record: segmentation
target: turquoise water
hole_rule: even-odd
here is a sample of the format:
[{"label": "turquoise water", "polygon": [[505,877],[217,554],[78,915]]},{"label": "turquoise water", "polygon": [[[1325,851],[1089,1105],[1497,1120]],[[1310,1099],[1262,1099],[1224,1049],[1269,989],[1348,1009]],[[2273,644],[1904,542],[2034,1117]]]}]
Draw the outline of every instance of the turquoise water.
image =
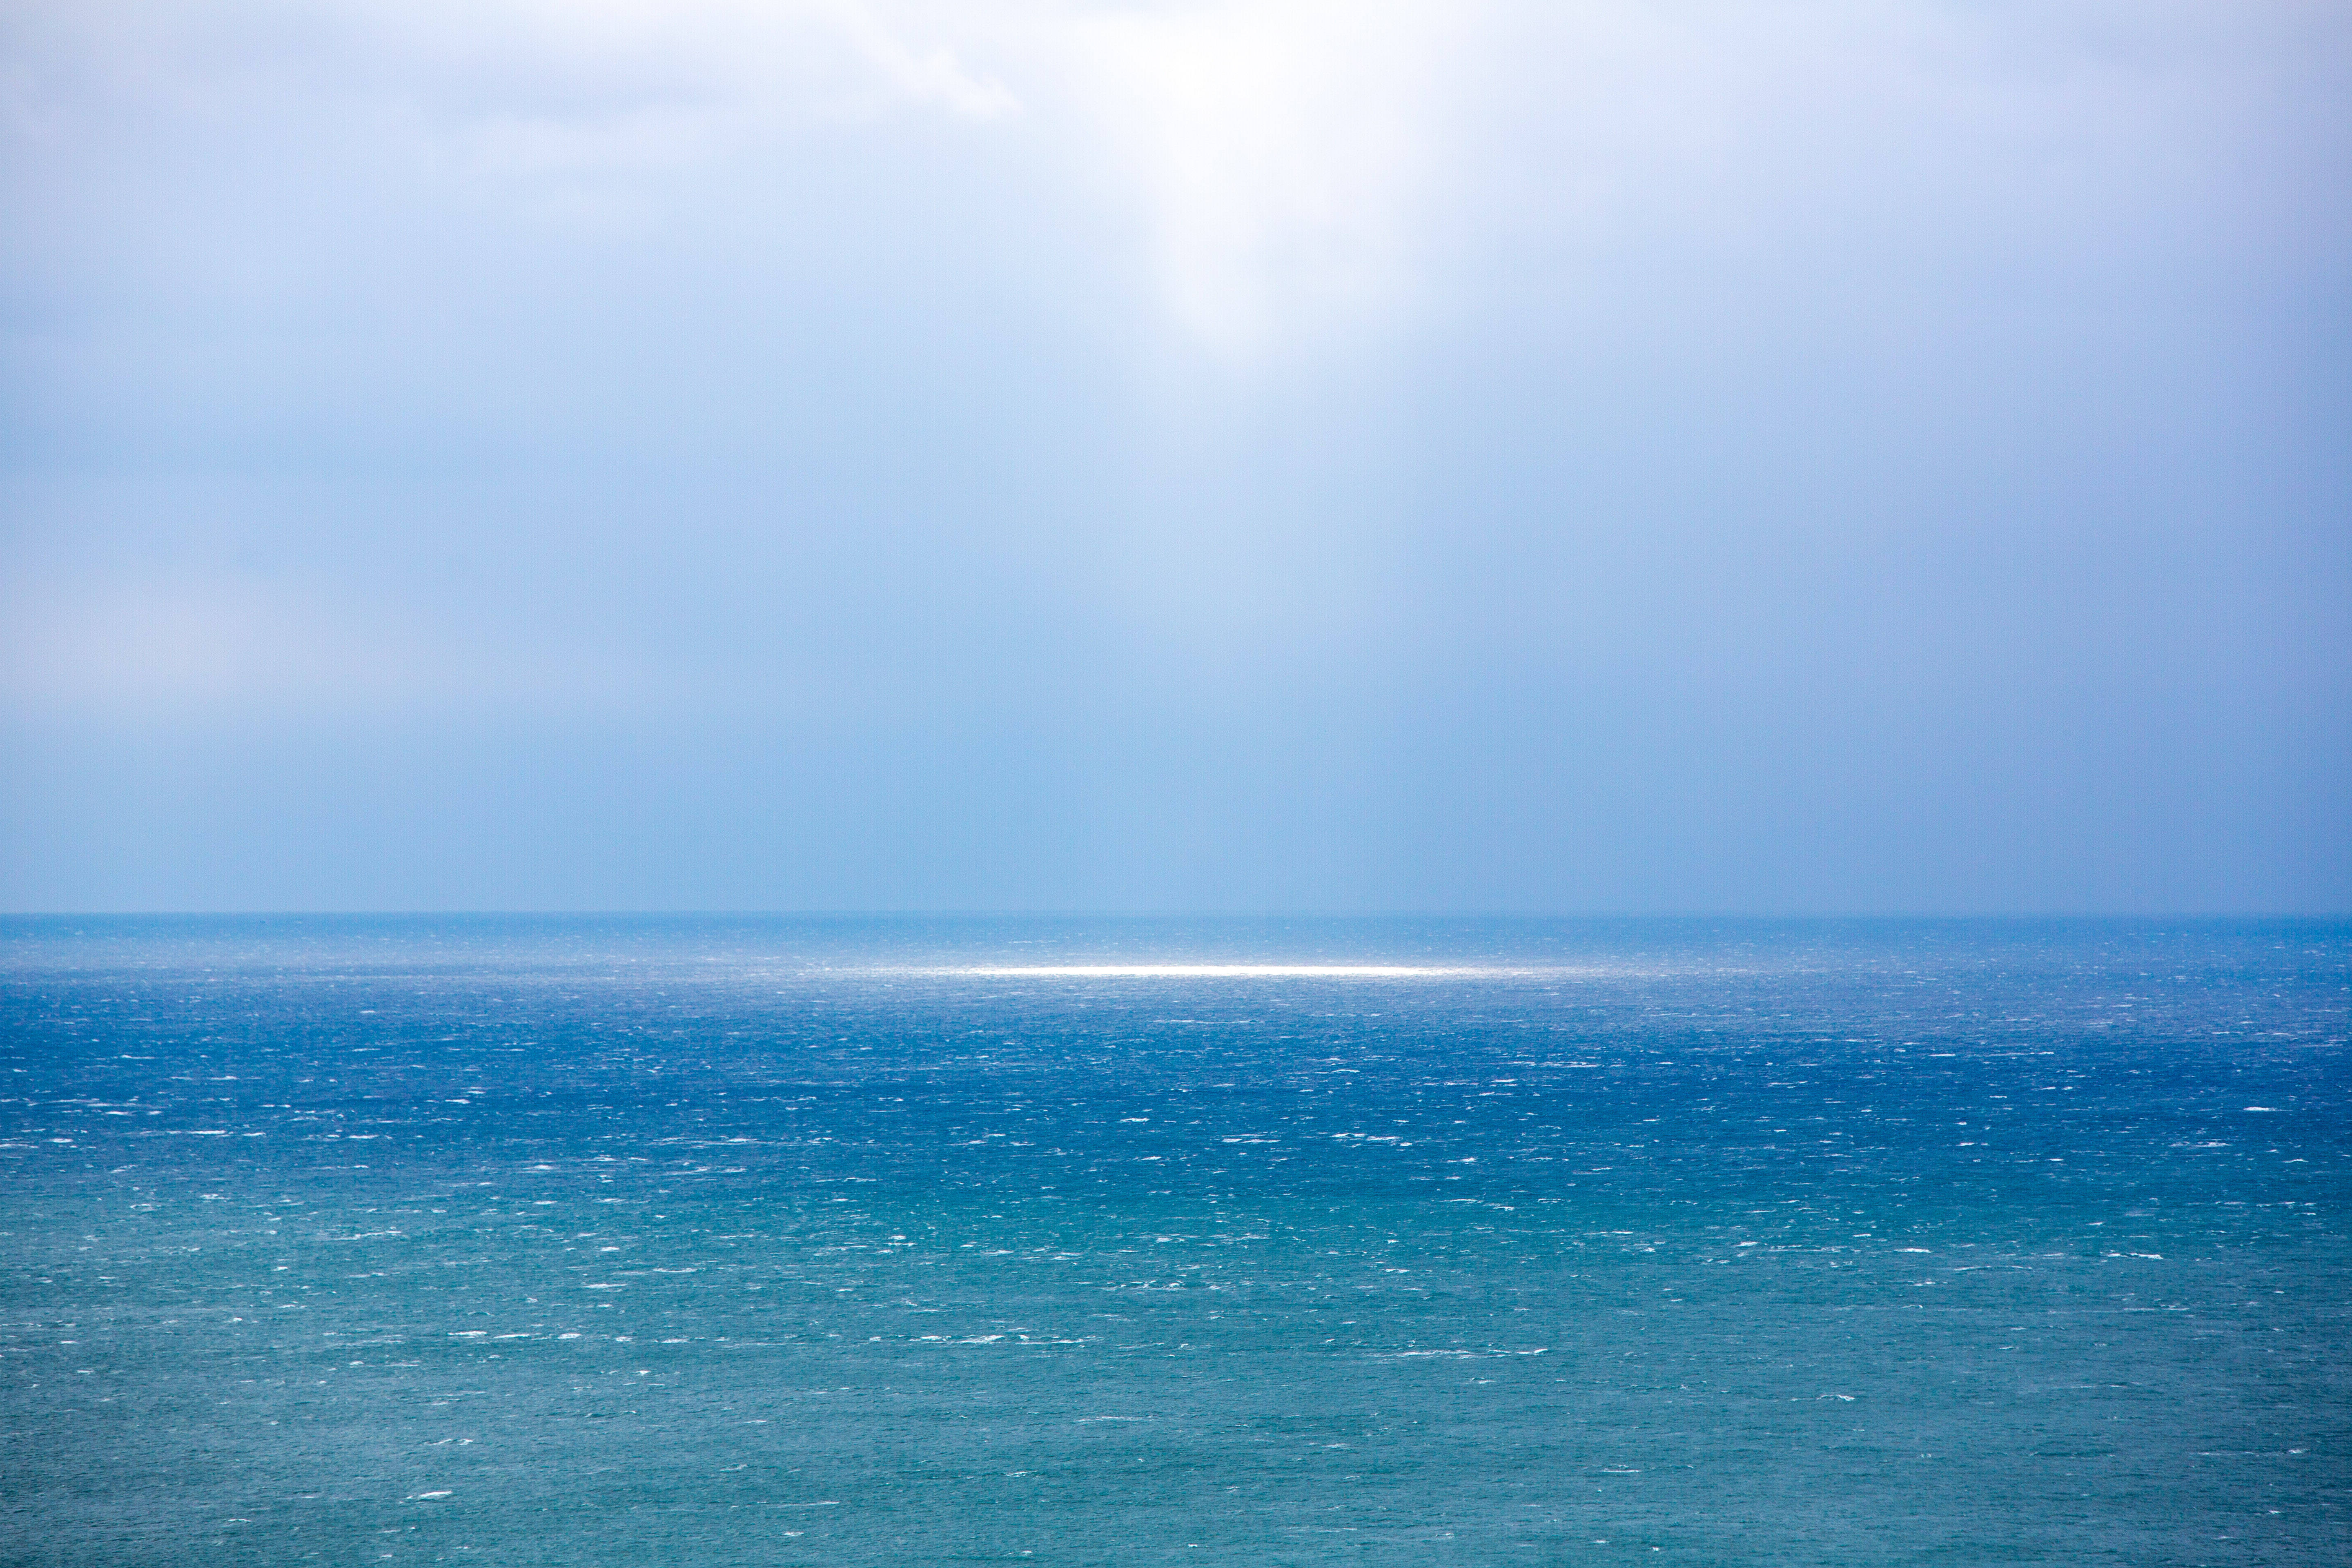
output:
[{"label": "turquoise water", "polygon": [[2352,1559],[2351,928],[2338,921],[2052,924],[417,919],[12,920],[0,923],[1,1560],[18,1564],[271,1563],[2339,1563]]}]

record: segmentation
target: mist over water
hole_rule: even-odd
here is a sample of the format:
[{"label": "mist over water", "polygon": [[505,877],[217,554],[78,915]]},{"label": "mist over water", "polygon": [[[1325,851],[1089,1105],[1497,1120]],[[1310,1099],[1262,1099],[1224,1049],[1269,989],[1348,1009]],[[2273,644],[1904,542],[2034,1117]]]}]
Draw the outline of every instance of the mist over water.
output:
[{"label": "mist over water", "polygon": [[2346,1355],[2352,930],[2340,922],[1709,922],[478,919],[11,920],[0,926],[1,1372],[7,1388],[0,1557],[24,1564],[473,1561],[523,1563],[2321,1563],[2352,1550],[2352,1369]]}]

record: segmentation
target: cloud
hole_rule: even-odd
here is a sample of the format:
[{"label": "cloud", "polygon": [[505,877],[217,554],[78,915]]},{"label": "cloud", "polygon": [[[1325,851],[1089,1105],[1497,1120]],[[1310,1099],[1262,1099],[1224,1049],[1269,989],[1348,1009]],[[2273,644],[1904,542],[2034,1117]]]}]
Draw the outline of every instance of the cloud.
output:
[{"label": "cloud", "polygon": [[1287,337],[1355,324],[1391,305],[1411,288],[1414,203],[1447,160],[1441,115],[1444,76],[1478,20],[1479,5],[1328,0],[1263,0],[1073,14],[1050,42],[1075,80],[1076,100],[1116,159],[1113,175],[1142,195],[1157,284],[1172,321],[1214,354],[1244,361]]},{"label": "cloud", "polygon": [[[439,731],[451,813],[500,841],[521,798],[599,800],[602,844],[704,824],[766,849],[647,858],[636,899],[786,902],[1928,907],[2341,900],[2347,859],[2346,426],[2352,29],[2326,6],[2134,0],[1416,4],[1404,0],[95,0],[0,10],[0,180],[16,224],[0,258],[0,800],[56,900],[119,823],[83,787],[155,736],[207,737],[217,801],[255,799],[262,770],[219,727],[279,733],[321,822],[353,814],[381,756]],[[551,867],[585,889],[593,865],[523,855],[504,899]]]},{"label": "cloud", "polygon": [[550,637],[544,626],[501,638],[404,603],[357,595],[346,584],[198,569],[158,577],[118,577],[77,584],[44,581],[37,595],[18,591],[0,605],[0,701],[20,712],[117,721],[261,712],[325,715],[530,709],[544,712],[605,712],[641,707],[661,691],[646,669],[606,647]]},{"label": "cloud", "polygon": [[23,149],[30,132],[58,150],[124,133],[106,119],[181,120],[205,135],[264,120],[313,144],[248,147],[254,160],[289,163],[340,147],[343,157],[464,182],[548,217],[600,216],[643,228],[672,210],[661,187],[724,170],[756,183],[761,164],[787,163],[823,127],[930,117],[1000,141],[1025,118],[1062,201],[1086,202],[1132,236],[1125,261],[1180,343],[1243,364],[1287,343],[1376,321],[1412,294],[1418,204],[1446,161],[1445,94],[1485,7],[1411,0],[1205,0],[1146,5],[982,0],[950,6],[898,0],[476,0],[467,5],[356,0],[209,7],[148,1],[18,20],[25,58],[8,96]]}]

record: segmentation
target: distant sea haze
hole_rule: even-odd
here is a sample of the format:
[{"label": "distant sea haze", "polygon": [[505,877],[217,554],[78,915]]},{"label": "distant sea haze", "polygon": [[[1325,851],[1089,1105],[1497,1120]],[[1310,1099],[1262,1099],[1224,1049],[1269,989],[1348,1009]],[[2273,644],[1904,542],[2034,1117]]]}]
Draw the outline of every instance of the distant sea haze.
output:
[{"label": "distant sea haze", "polygon": [[2321,1564],[2352,1560],[2352,924],[2341,921],[1675,921],[435,917],[11,918],[0,921],[0,1368],[7,1391],[0,1561],[36,1567],[197,1563],[1491,1564],[1495,1563]]}]

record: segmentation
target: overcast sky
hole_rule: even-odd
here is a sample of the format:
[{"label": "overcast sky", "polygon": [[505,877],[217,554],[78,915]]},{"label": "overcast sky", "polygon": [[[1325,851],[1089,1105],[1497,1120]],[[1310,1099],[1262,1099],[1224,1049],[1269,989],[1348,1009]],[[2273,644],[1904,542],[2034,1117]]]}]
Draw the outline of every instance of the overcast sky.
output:
[{"label": "overcast sky", "polygon": [[7,0],[1,5],[0,906],[19,909],[1050,909],[1872,911],[2342,910],[2352,907],[2352,12],[2331,0],[1555,4],[800,0]]}]

